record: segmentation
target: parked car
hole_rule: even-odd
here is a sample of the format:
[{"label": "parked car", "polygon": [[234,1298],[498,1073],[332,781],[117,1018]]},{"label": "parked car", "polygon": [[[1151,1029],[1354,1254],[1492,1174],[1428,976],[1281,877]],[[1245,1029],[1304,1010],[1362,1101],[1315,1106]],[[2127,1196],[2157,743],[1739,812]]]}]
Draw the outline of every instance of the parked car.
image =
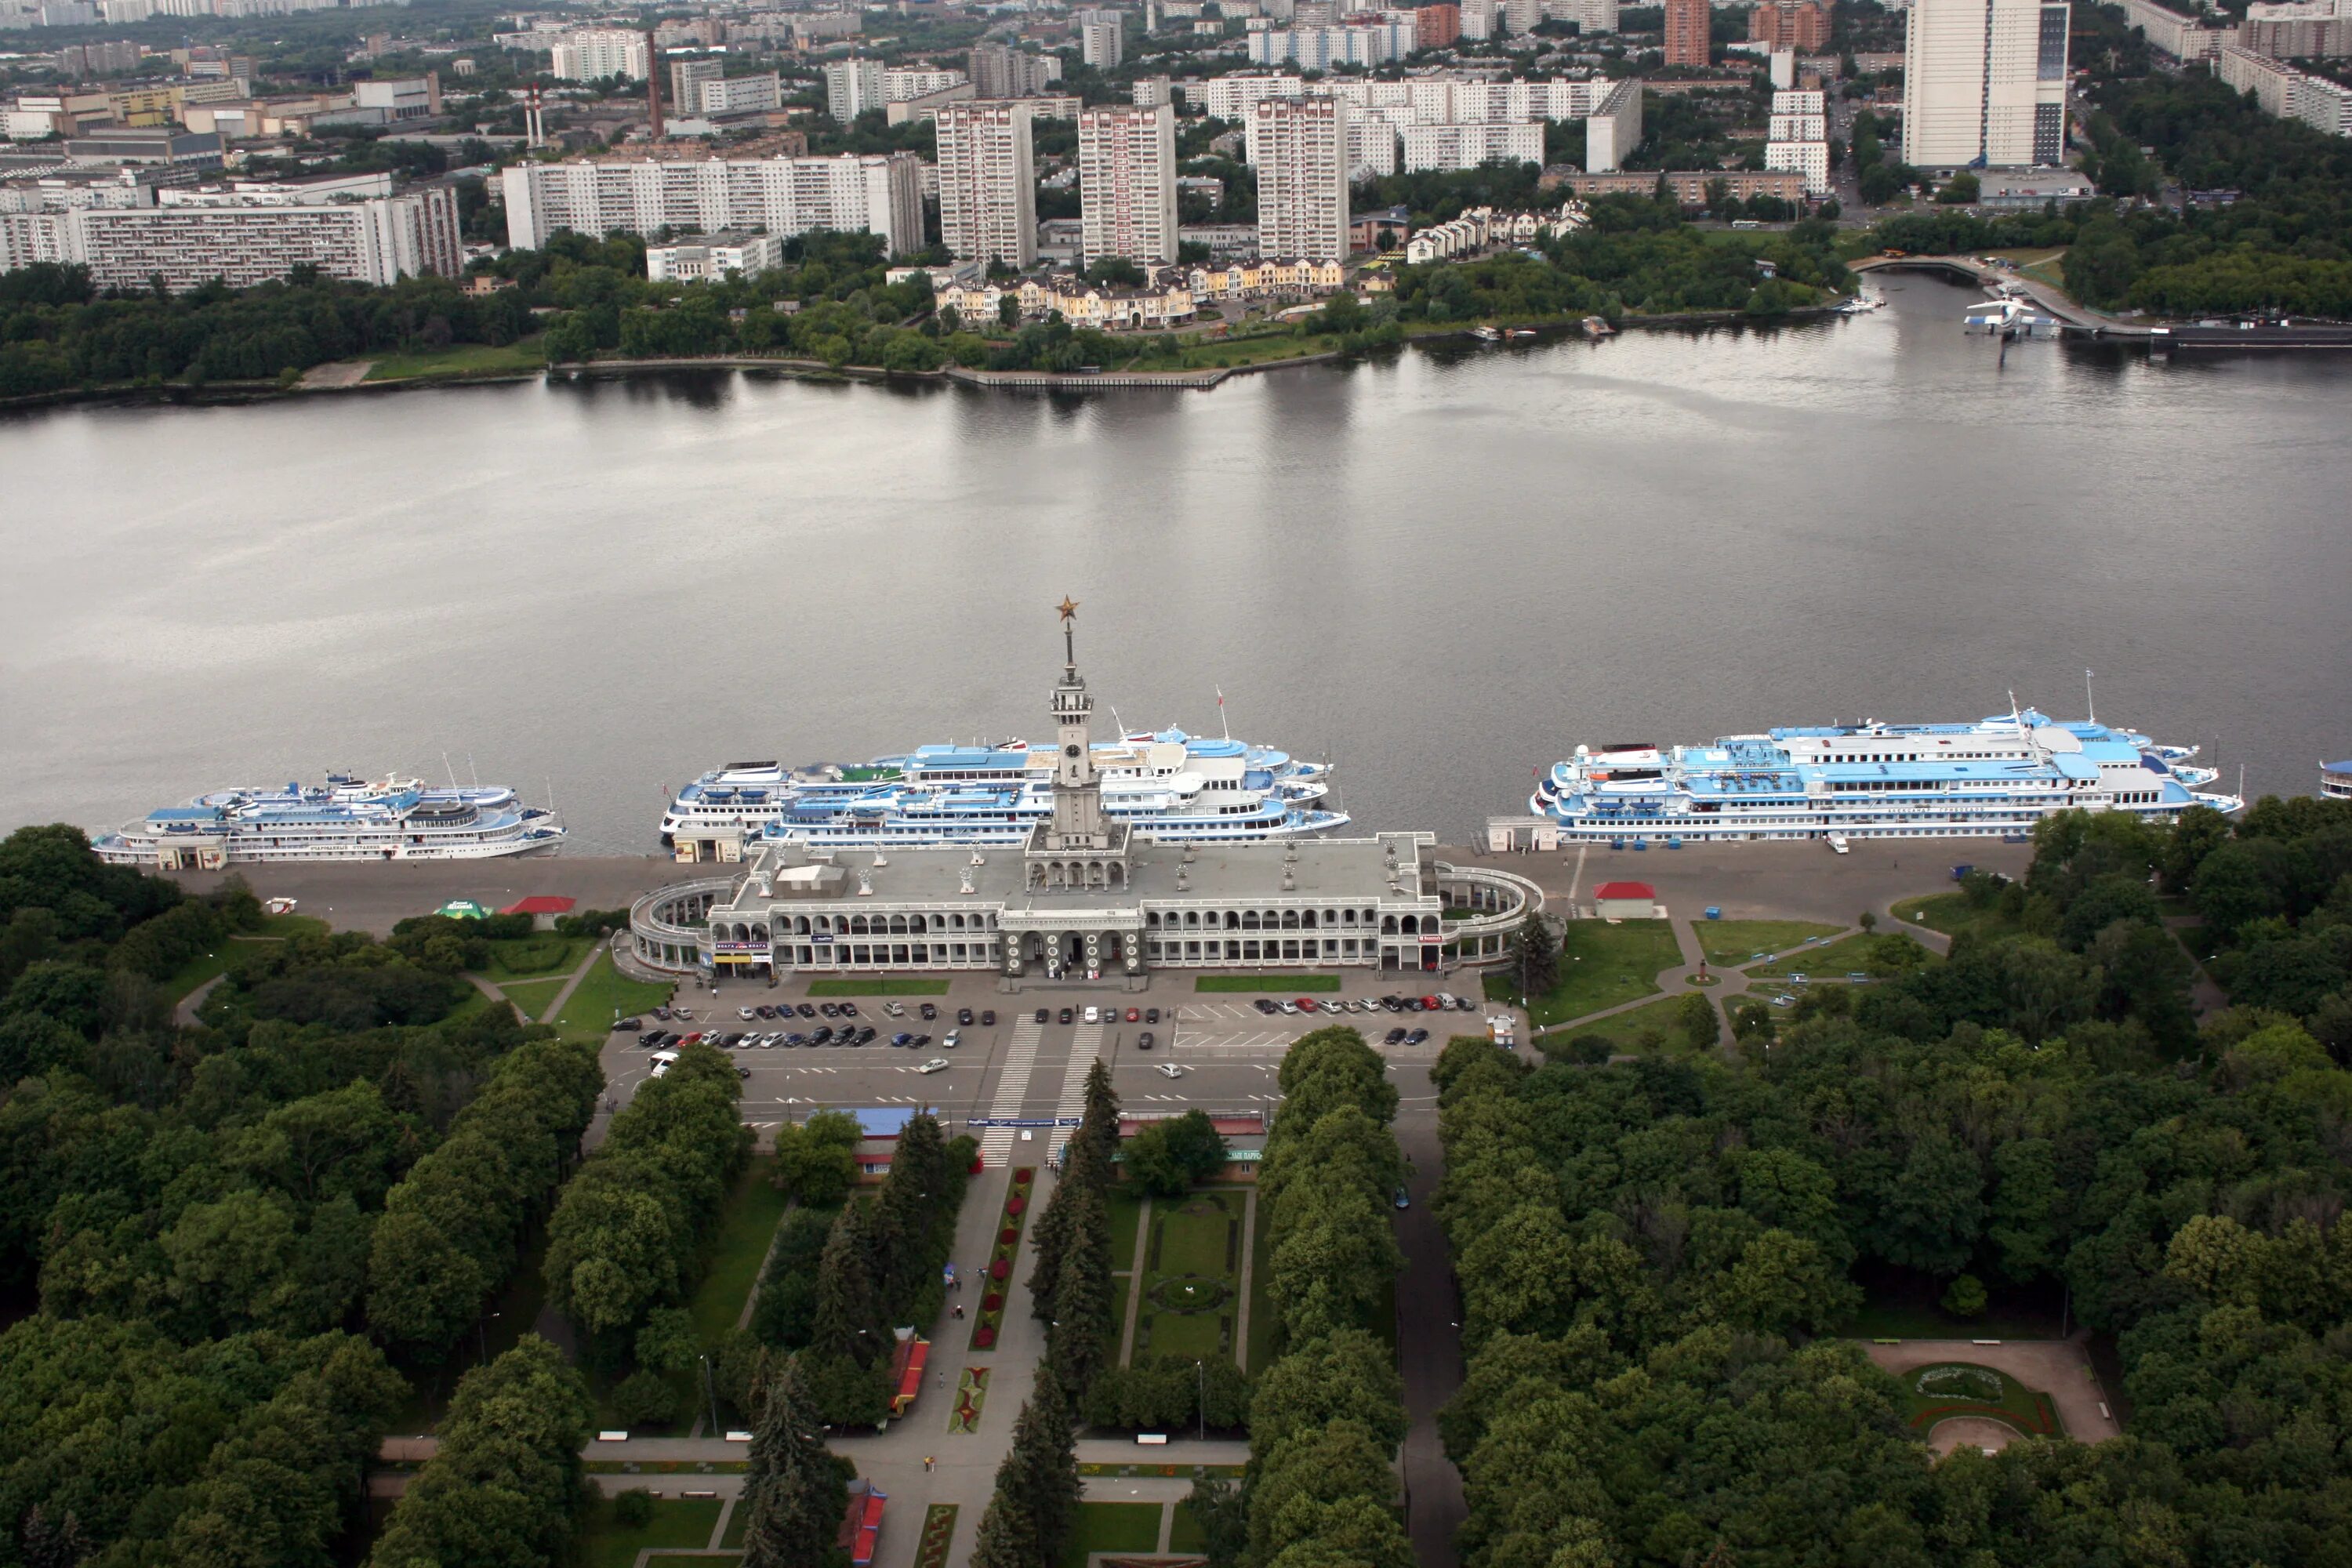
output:
[{"label": "parked car", "polygon": [[810,1037],[810,1044],[814,1046],[823,1046],[827,1044],[834,1038],[834,1032],[831,1026],[824,1026],[813,1032]]},{"label": "parked car", "polygon": [[897,1001],[886,1001],[882,1005],[882,1010],[886,1016],[893,1017],[903,1017],[905,1014],[904,1005]]},{"label": "parked car", "polygon": [[1426,1042],[1430,1036],[1428,1029],[1416,1027],[1408,1033],[1404,1043],[1408,1045],[1417,1045]]},{"label": "parked car", "polygon": [[748,1079],[751,1074],[749,1068],[739,1065],[736,1070],[740,1079]]},{"label": "parked car", "polygon": [[957,1047],[961,1042],[961,1029],[950,1029],[941,1042],[942,1048],[950,1049]]},{"label": "parked car", "polygon": [[1101,1010],[1096,1005],[1087,1005],[1083,1011],[1083,1022],[1088,1025],[1096,1025],[1102,1021]]},{"label": "parked car", "polygon": [[969,1006],[958,1010],[957,1020],[959,1026],[971,1026],[974,1021],[974,1013]]},{"label": "parked car", "polygon": [[1156,1007],[1147,1007],[1144,1011],[1144,1022],[1150,1025],[1157,1025],[1160,1021],[1160,1009]]},{"label": "parked car", "polygon": [[756,1016],[761,1019],[773,1019],[777,1015],[777,1010],[774,1005],[762,1004],[756,1006],[753,1010]]},{"label": "parked car", "polygon": [[925,1021],[935,1021],[939,1015],[935,1004],[925,1002],[919,1005],[919,1010],[920,1017]]},{"label": "parked car", "polygon": [[946,1059],[940,1058],[933,1058],[921,1064],[918,1070],[924,1074],[930,1074],[947,1070],[950,1065]]},{"label": "parked car", "polygon": [[1279,1011],[1278,1005],[1270,999],[1262,997],[1255,999],[1254,1005],[1264,1015],[1273,1016]]},{"label": "parked car", "polygon": [[1297,1016],[1300,1010],[1296,1001],[1283,1001],[1276,1005],[1278,1012],[1285,1016]]},{"label": "parked car", "polygon": [[910,1043],[912,1047],[918,1049],[929,1047],[932,1042],[932,1037],[924,1033],[917,1033]]},{"label": "parked car", "polygon": [[1138,1023],[1140,1019],[1140,1009],[1131,1006],[1126,1010],[1125,1021],[1129,1023]]},{"label": "parked car", "polygon": [[1137,1049],[1143,1051],[1150,1051],[1155,1046],[1155,1037],[1151,1031],[1146,1030],[1139,1034],[1137,1043]]},{"label": "parked car", "polygon": [[667,1021],[670,1019],[672,1016],[671,1009],[665,1005],[657,1005],[653,1010],[653,1015],[657,1020]]},{"label": "parked car", "polygon": [[620,1019],[614,1026],[615,1030],[623,1032],[636,1032],[643,1029],[642,1020],[634,1017]]},{"label": "parked car", "polygon": [[993,1027],[997,1022],[996,1014],[992,1010],[984,1010],[981,1013],[980,1020],[982,1026]]},{"label": "parked car", "polygon": [[1409,1208],[1410,1203],[1409,1196],[1405,1188],[1399,1186],[1393,1191],[1392,1201],[1395,1209],[1402,1210]]},{"label": "parked car", "polygon": [[840,1005],[840,1013],[842,1016],[854,1018],[859,1016],[858,1009],[854,1003],[845,1002]]},{"label": "parked car", "polygon": [[804,1002],[797,1005],[796,1011],[799,1016],[803,1019],[814,1019],[818,1016],[814,1007],[812,1004]]},{"label": "parked car", "polygon": [[914,1037],[911,1033],[903,1031],[893,1035],[890,1043],[893,1047],[903,1047],[909,1046]]},{"label": "parked car", "polygon": [[1407,1032],[1403,1027],[1399,1026],[1389,1029],[1384,1037],[1384,1043],[1392,1046],[1402,1043],[1406,1037]]},{"label": "parked car", "polygon": [[1058,1024],[1065,1026],[1070,1025],[1073,1021],[1073,1008],[1065,1005],[1058,1012]]},{"label": "parked car", "polygon": [[1049,1022],[1049,1008],[1040,1007],[1034,1011],[1034,1022],[1041,1026]]},{"label": "parked car", "polygon": [[1304,1015],[1313,1015],[1319,1011],[1318,1004],[1311,997],[1298,997],[1295,1005],[1297,1012]]}]

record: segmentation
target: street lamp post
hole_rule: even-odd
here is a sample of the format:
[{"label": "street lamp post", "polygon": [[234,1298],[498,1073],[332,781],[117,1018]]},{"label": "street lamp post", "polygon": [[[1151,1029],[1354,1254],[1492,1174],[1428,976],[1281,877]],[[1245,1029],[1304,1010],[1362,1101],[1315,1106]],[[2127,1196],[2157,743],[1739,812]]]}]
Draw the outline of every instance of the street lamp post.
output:
[{"label": "street lamp post", "polygon": [[1205,1441],[1205,1384],[1203,1363],[1196,1357],[1196,1438]]}]

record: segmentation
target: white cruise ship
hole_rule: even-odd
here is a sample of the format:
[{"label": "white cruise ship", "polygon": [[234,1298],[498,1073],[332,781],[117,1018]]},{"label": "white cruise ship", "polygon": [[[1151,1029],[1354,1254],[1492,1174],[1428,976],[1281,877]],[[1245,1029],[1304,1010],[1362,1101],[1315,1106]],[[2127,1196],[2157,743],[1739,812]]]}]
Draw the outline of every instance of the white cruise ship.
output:
[{"label": "white cruise ship", "polygon": [[2193,763],[2197,747],[2158,746],[2147,736],[2092,722],[2058,722],[2030,708],[1970,723],[1879,723],[1786,728],[1665,749],[1644,743],[1579,748],[1543,778],[1530,802],[1532,811],[1558,821],[1560,839],[1640,847],[1694,839],[2010,837],[2026,834],[2043,816],[2070,808],[2129,811],[2167,822],[2195,804],[2230,814],[2243,805],[2235,795],[2196,792],[2217,775]]},{"label": "white cruise ship", "polygon": [[181,806],[160,810],[94,842],[92,848],[105,861],[165,869],[217,869],[231,864],[481,858],[523,854],[556,847],[566,832],[551,810],[524,806],[513,790],[498,786],[428,788],[419,780],[388,776],[376,782],[332,773],[322,784],[229,789],[202,795]]},{"label": "white cruise ship", "polygon": [[[788,770],[775,762],[737,763],[711,771],[680,791],[662,817],[660,831],[665,844],[730,831],[829,847],[891,847],[934,843],[1015,843],[1050,816],[1055,750],[1018,741],[995,744],[932,744],[856,767],[825,765]],[[1329,766],[1237,740],[1193,736],[1173,728],[1129,735],[1091,747],[1106,814],[1153,839],[1237,841],[1318,835],[1347,824],[1347,814],[1321,805],[1328,793]]]}]

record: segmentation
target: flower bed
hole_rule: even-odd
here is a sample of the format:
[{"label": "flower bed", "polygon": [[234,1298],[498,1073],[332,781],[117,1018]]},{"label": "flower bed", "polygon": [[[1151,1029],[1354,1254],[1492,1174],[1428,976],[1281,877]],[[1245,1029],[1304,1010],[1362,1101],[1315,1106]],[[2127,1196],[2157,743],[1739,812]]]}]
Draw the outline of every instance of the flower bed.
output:
[{"label": "flower bed", "polygon": [[959,1376],[956,1402],[949,1426],[949,1431],[968,1434],[975,1433],[983,1406],[990,1373],[987,1367],[966,1367]]},{"label": "flower bed", "polygon": [[996,1233],[995,1244],[981,1284],[984,1291],[975,1321],[970,1347],[976,1351],[992,1350],[1002,1329],[1008,1286],[1035,1178],[1034,1167],[1014,1168]]},{"label": "flower bed", "polygon": [[927,1508],[916,1553],[916,1568],[946,1568],[959,1509],[953,1504],[931,1504]]}]

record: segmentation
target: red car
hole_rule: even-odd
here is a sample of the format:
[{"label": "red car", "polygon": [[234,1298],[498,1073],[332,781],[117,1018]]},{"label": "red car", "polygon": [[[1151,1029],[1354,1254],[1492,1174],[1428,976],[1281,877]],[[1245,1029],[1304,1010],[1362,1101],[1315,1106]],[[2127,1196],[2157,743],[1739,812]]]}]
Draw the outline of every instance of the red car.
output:
[{"label": "red car", "polygon": [[1301,1014],[1314,1014],[1319,1011],[1318,1003],[1310,997],[1298,997],[1295,1003]]},{"label": "red car", "polygon": [[1428,995],[1421,998],[1421,1010],[1433,1012],[1440,1010],[1441,1005],[1437,998],[1433,995]]},{"label": "red car", "polygon": [[1129,1023],[1138,1023],[1141,1017],[1139,1009],[1132,1006],[1126,1010],[1125,1021]]}]

